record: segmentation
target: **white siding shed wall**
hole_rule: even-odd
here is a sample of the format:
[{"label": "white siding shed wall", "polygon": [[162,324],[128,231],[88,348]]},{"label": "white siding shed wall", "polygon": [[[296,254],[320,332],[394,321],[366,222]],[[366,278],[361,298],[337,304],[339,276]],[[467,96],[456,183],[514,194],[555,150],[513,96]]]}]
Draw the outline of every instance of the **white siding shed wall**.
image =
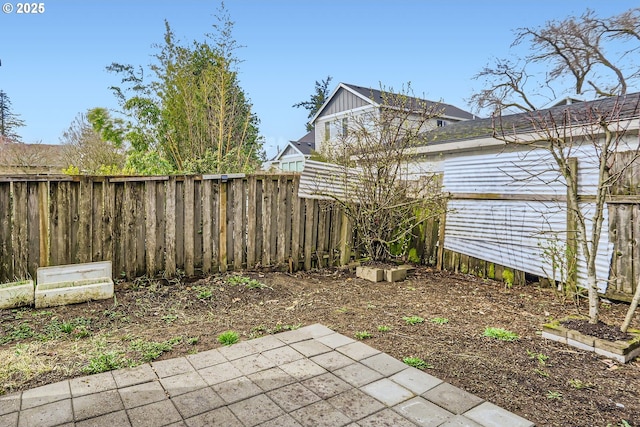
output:
[{"label": "white siding shed wall", "polygon": [[[448,207],[444,248],[541,276],[550,276],[552,271],[550,260],[543,256],[543,250],[556,242],[563,247],[566,241],[566,209],[564,203],[533,201],[535,195],[566,196],[566,190],[563,179],[555,170],[555,165],[546,150],[520,151],[496,150],[486,153],[475,152],[446,157],[442,162],[443,190],[451,193],[502,194],[522,196],[520,200],[450,200]],[[608,219],[605,218],[602,236],[598,250],[597,266],[600,290],[605,291],[612,248],[608,241]],[[594,194],[597,174],[586,161],[579,160],[581,194]],[[586,267],[583,260],[578,266],[578,283],[586,283]],[[587,149],[572,154],[584,160]],[[592,208],[585,205],[584,209]]]}]

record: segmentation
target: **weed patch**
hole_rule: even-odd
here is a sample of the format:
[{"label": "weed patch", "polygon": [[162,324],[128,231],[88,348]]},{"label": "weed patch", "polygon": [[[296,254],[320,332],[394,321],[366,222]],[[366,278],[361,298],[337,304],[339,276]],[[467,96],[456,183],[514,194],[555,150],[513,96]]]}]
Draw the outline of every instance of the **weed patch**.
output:
[{"label": "weed patch", "polygon": [[515,333],[502,328],[488,327],[484,330],[483,336],[497,339],[503,341],[514,341],[519,339],[519,336]]}]

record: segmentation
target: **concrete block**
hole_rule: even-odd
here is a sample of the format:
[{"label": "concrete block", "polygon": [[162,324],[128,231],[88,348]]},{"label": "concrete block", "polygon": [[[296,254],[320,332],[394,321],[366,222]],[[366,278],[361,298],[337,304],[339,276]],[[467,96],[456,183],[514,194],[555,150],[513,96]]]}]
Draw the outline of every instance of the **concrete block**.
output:
[{"label": "concrete block", "polygon": [[34,300],[34,285],[33,280],[24,280],[20,281],[0,284],[0,309],[14,308],[33,304]]},{"label": "concrete block", "polygon": [[400,267],[396,268],[386,269],[384,271],[384,276],[386,281],[389,282],[396,282],[401,281],[405,279],[407,274],[407,269],[405,268]]},{"label": "concrete block", "polygon": [[384,280],[384,271],[383,269],[364,266],[357,266],[356,269],[356,276],[376,283]]},{"label": "concrete block", "polygon": [[34,295],[35,304],[36,308],[40,308],[78,303],[94,300],[99,300],[112,298],[114,294],[114,287],[110,261],[100,262],[37,268],[37,283]]}]

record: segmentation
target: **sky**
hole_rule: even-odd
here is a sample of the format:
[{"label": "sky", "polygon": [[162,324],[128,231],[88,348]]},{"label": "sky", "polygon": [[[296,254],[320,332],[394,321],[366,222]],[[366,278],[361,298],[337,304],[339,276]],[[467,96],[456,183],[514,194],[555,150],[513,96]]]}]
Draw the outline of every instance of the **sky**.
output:
[{"label": "sky", "polygon": [[[514,53],[510,48],[517,27],[540,27],[550,20],[581,15],[588,7],[604,18],[637,6],[637,0],[443,0],[226,0],[225,6],[234,24],[233,38],[244,47],[235,53],[243,61],[239,66],[239,81],[260,121],[260,134],[264,137],[267,157],[272,157],[291,140],[297,140],[305,134],[308,111],[292,104],[308,100],[314,92],[315,82],[331,76],[331,91],[341,82],[377,89],[381,87],[398,89],[410,82],[415,95],[470,110],[467,100],[480,83],[472,77],[494,58],[504,58]],[[117,76],[106,72],[105,67],[114,62],[146,67],[153,61],[154,45],[163,42],[164,20],[169,22],[177,38],[185,42],[204,39],[206,34],[212,32],[220,2],[199,0],[43,0],[43,13],[17,14],[18,2],[2,0],[4,5],[0,17],[0,87],[10,98],[13,110],[27,125],[17,130],[24,142],[59,143],[63,133],[78,115],[96,106],[118,110],[118,102],[108,87],[119,84]]]}]

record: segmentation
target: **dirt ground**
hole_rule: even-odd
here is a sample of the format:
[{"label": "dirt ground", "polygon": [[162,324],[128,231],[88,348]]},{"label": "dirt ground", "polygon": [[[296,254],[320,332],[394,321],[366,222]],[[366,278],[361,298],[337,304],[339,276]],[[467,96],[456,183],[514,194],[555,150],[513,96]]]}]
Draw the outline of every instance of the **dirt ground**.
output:
[{"label": "dirt ground", "polygon": [[[228,330],[237,331],[244,340],[320,322],[344,335],[361,338],[367,344],[398,358],[415,357],[423,359],[428,365],[427,372],[533,421],[539,426],[640,426],[640,360],[625,365],[541,338],[542,323],[574,314],[587,312],[586,306],[564,301],[553,290],[532,284],[506,289],[503,283],[419,267],[404,282],[376,284],[357,278],[352,270],[329,270],[292,274],[280,272],[246,272],[239,276],[225,275],[178,281],[140,279],[116,284],[116,299],[40,310],[29,308],[0,311],[0,395],[89,373],[197,352],[220,346],[217,340],[219,334]],[[628,304],[602,302],[602,320],[614,326],[622,323]],[[518,340],[504,341],[482,335],[486,327],[500,327],[518,334]],[[425,321],[411,326],[403,317],[419,316]],[[640,317],[637,313],[631,328],[640,329]]]}]

